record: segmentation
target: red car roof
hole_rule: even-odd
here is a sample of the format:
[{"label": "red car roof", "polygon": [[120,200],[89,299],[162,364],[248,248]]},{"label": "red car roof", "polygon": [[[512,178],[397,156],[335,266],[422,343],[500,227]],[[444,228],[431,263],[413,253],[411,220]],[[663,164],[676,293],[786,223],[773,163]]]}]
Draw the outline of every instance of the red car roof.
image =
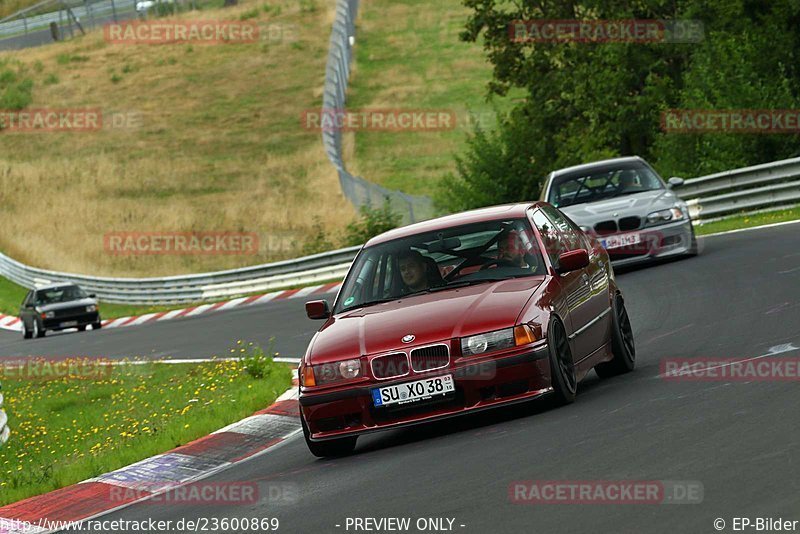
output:
[{"label": "red car roof", "polygon": [[389,241],[422,233],[439,230],[461,225],[493,220],[524,217],[528,209],[548,203],[538,201],[487,207],[445,216],[413,224],[388,231],[369,240],[365,246],[369,247]]}]

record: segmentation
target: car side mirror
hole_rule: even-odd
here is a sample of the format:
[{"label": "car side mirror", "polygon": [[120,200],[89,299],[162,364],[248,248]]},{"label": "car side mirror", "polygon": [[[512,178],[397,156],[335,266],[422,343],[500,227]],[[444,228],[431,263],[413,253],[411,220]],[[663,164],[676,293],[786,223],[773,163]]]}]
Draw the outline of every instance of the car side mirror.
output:
[{"label": "car side mirror", "polygon": [[90,298],[94,299],[96,298],[96,294],[92,293],[88,295],[89,297]]},{"label": "car side mirror", "polygon": [[316,301],[312,301],[306,302],[305,307],[308,318],[315,320],[327,319],[331,316],[331,312],[327,300],[320,300]]},{"label": "car side mirror", "polygon": [[680,187],[684,185],[685,181],[683,178],[677,177],[671,177],[668,181],[668,187],[671,188],[675,188]]},{"label": "car side mirror", "polygon": [[585,268],[589,265],[589,255],[586,249],[580,249],[562,253],[559,257],[559,265],[558,270],[559,274],[563,274]]}]

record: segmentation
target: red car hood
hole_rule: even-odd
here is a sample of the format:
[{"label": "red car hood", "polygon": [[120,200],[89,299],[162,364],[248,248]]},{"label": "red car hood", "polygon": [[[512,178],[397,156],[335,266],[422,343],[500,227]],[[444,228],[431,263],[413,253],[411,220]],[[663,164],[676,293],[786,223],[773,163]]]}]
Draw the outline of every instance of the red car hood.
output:
[{"label": "red car hood", "polygon": [[[323,363],[394,350],[400,347],[416,346],[513,326],[525,305],[544,279],[538,276],[471,286],[401,299],[344,313],[336,316],[315,336],[309,351],[310,363]],[[409,344],[402,343],[400,339],[409,334],[415,335],[415,340]]]}]

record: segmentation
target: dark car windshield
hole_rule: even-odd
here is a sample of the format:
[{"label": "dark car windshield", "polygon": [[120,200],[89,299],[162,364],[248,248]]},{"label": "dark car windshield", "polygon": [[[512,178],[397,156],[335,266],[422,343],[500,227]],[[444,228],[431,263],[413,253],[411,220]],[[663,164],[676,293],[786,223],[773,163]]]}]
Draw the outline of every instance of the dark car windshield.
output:
[{"label": "dark car windshield", "polygon": [[631,194],[663,189],[663,183],[649,167],[639,164],[631,166],[608,168],[600,170],[569,174],[557,177],[553,182],[548,195],[548,201],[556,207],[564,207],[578,204],[594,202]]},{"label": "dark car windshield", "polygon": [[88,296],[80,287],[72,285],[73,286],[62,286],[54,288],[39,290],[36,293],[36,305],[43,305],[66,302],[87,298]]},{"label": "dark car windshield", "polygon": [[475,223],[417,235],[391,241],[364,249],[357,258],[348,275],[336,304],[335,313],[405,297],[512,278],[546,274],[546,268],[535,237],[527,219],[511,219]]}]

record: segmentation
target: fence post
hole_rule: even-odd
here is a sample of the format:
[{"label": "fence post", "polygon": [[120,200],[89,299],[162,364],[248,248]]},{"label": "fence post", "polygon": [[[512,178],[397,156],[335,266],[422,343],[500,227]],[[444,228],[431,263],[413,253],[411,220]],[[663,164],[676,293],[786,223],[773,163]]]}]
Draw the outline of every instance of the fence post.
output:
[{"label": "fence post", "polygon": [[89,4],[89,0],[84,0],[84,4],[85,10],[88,16],[89,16],[90,24],[92,28],[96,27],[96,23],[91,5]]},{"label": "fence post", "polygon": [[112,14],[113,20],[115,24],[118,23],[116,8],[114,0],[111,0]]}]

